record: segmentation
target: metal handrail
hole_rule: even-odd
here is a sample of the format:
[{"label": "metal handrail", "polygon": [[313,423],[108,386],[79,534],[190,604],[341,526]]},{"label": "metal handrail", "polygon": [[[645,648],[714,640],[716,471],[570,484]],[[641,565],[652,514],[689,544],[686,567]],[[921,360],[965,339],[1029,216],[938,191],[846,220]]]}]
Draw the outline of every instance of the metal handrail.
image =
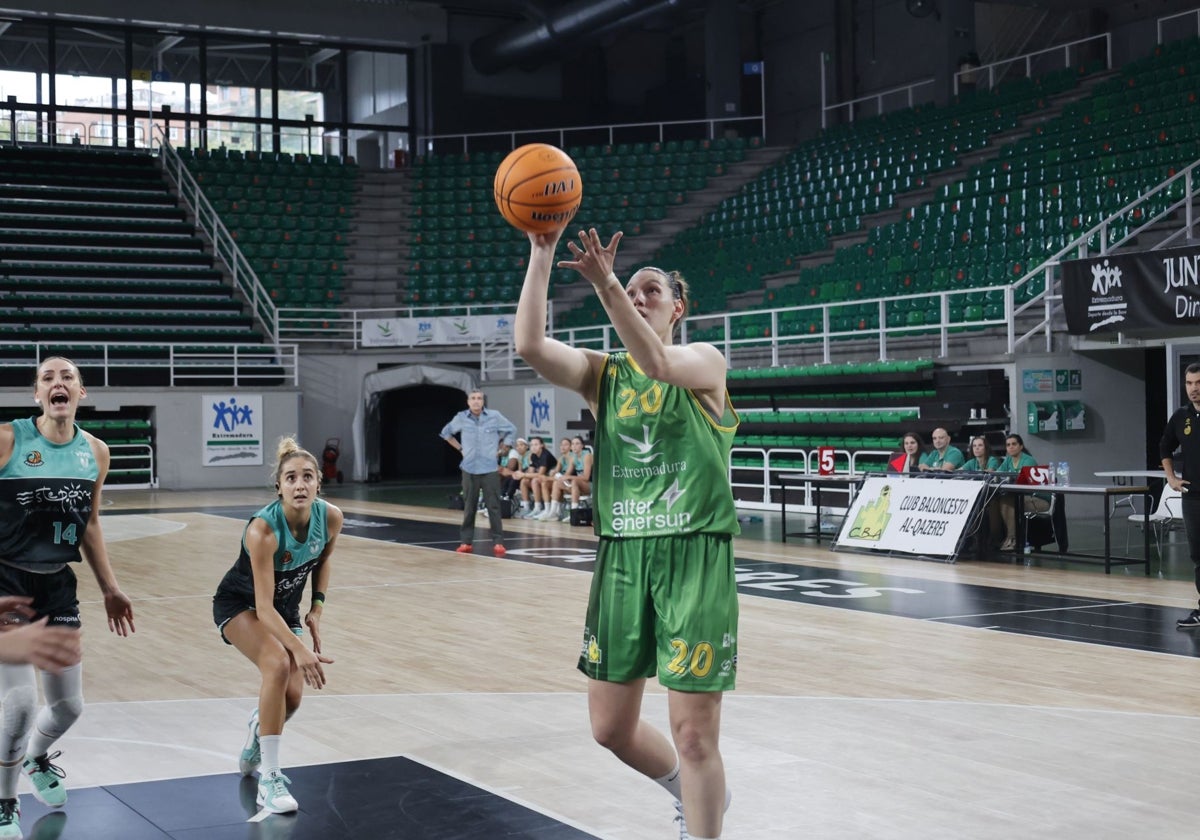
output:
[{"label": "metal handrail", "polygon": [[827,128],[827,116],[829,112],[846,107],[849,122],[854,122],[856,115],[854,105],[865,102],[874,101],[876,105],[875,116],[884,113],[884,98],[898,94],[905,94],[905,107],[913,107],[916,103],[914,93],[916,89],[934,84],[936,80],[930,77],[859,97],[855,99],[830,104],[826,104],[826,73],[825,68],[828,57],[824,52],[819,55],[820,65],[821,115],[821,129]]},{"label": "metal handrail", "polygon": [[[214,376],[228,376],[235,386],[263,386],[264,380],[274,381],[282,370],[284,378],[293,388],[299,385],[298,345],[280,345],[271,349],[272,357],[263,356],[264,345],[248,343],[222,343],[210,349],[199,349],[195,343],[141,342],[103,342],[81,341],[24,342],[14,341],[0,342],[0,368],[36,369],[41,360],[71,347],[71,359],[82,367],[99,367],[102,371],[99,382],[89,383],[99,386],[110,387],[110,373],[119,370],[167,370],[171,385],[187,385],[192,380],[212,380]],[[166,359],[145,358],[145,352],[166,351]]]},{"label": "metal handrail", "polygon": [[953,91],[956,96],[959,92],[960,78],[968,74],[977,74],[983,71],[987,71],[989,90],[996,85],[997,68],[1004,67],[1020,62],[1024,63],[1025,74],[1028,79],[1033,77],[1032,63],[1035,58],[1062,50],[1064,54],[1064,67],[1071,67],[1071,48],[1092,41],[1104,40],[1106,52],[1106,67],[1112,69],[1112,44],[1111,33],[1104,33],[1099,35],[1091,36],[1012,57],[999,60],[988,64],[957,71],[953,74]]},{"label": "metal handrail", "polygon": [[[1009,323],[1008,352],[1013,352],[1040,332],[1045,332],[1048,349],[1050,340],[1050,328],[1054,312],[1053,302],[1061,299],[1061,292],[1052,293],[1054,286],[1060,279],[1055,270],[1059,268],[1063,259],[1069,259],[1071,252],[1075,252],[1074,258],[1082,259],[1089,255],[1090,240],[1098,236],[1100,245],[1097,255],[1104,256],[1161,220],[1170,216],[1180,209],[1184,209],[1184,225],[1149,250],[1159,250],[1183,234],[1193,239],[1196,223],[1193,201],[1200,193],[1196,177],[1200,172],[1200,159],[1158,184],[1081,234],[1061,249],[1014,282],[1011,287],[1014,296],[1019,289],[1041,275],[1045,278],[1043,289],[1020,306],[1007,309],[1014,315]],[[1156,213],[1144,215],[1144,221],[1136,227],[1131,228],[1116,241],[1111,241],[1109,227],[1116,222],[1124,222],[1138,207],[1148,203],[1156,196],[1170,189],[1171,185],[1180,180],[1184,183],[1183,196]],[[1013,319],[1040,304],[1044,310],[1043,319],[1020,336],[1015,335]]]},{"label": "metal handrail", "polygon": [[1200,8],[1192,10],[1159,17],[1156,23],[1157,29],[1157,43],[1163,44],[1163,24],[1167,21],[1173,20],[1178,18],[1193,17],[1196,19],[1197,34],[1200,34]]},{"label": "metal handrail", "polygon": [[566,149],[568,135],[603,131],[607,133],[608,143],[613,145],[617,131],[625,129],[657,128],[659,143],[665,140],[665,129],[669,126],[706,126],[706,137],[715,140],[717,124],[742,123],[752,121],[758,122],[760,126],[760,136],[765,138],[765,114],[761,116],[749,116],[666,121],[590,125],[466,133],[418,135],[416,149],[428,152],[434,141],[462,139],[462,152],[469,152],[471,139],[484,138],[506,138],[512,147],[518,146],[518,136],[557,136],[557,145]]},{"label": "metal handrail", "polygon": [[[154,461],[155,457],[154,447],[144,443],[109,443],[110,461],[109,476],[146,473],[148,481],[135,483],[106,484],[105,490],[116,488],[141,489],[156,488],[158,484]],[[131,461],[148,461],[148,467],[124,468],[120,464]]]},{"label": "metal handrail", "polygon": [[159,157],[162,167],[181,199],[194,214],[197,227],[208,235],[213,247],[214,255],[231,275],[234,288],[243,294],[250,305],[252,315],[277,349],[280,343],[277,308],[229,231],[167,137],[164,129],[159,126]]}]

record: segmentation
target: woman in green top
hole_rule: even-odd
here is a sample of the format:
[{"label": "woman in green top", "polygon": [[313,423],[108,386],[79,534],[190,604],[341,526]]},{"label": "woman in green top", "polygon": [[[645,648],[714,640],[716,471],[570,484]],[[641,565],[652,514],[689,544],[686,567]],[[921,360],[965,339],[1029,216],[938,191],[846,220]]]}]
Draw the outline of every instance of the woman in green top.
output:
[{"label": "woman in green top", "polygon": [[1000,466],[1000,459],[992,455],[986,437],[980,435],[972,438],[969,446],[970,456],[958,469],[963,471],[982,472],[996,472]]},{"label": "woman in green top", "polygon": [[[1049,499],[1042,496],[1011,493],[999,493],[989,509],[989,517],[993,532],[998,534],[1001,519],[1006,537],[1000,547],[1001,551],[1016,551],[1015,539],[1016,535],[1016,501],[1019,496],[1024,500],[1023,511],[1046,512],[1050,505]],[[1016,433],[1006,436],[1006,456],[1000,464],[998,472],[1018,473],[1025,466],[1037,466],[1037,460],[1025,449],[1022,437]]]},{"label": "woman in green top", "polygon": [[[728,797],[719,743],[722,694],[734,688],[737,656],[737,601],[731,537],[740,532],[728,476],[728,456],[738,421],[726,391],[726,362],[720,351],[708,343],[674,344],[677,327],[688,311],[688,285],[678,273],[643,266],[623,285],[613,272],[620,231],[604,246],[593,228],[567,244],[573,257],[556,265],[577,271],[591,284],[626,351],[608,353],[570,346],[546,336],[548,284],[560,233],[530,234],[531,254],[515,320],[516,352],[547,381],[582,395],[596,418],[595,453],[597,467],[592,484],[594,523],[599,542],[578,666],[588,677],[588,709],[594,739],[622,761],[658,783],[674,796],[682,837],[719,838]],[[667,688],[671,738],[641,719],[641,707],[646,680],[653,675]]]}]

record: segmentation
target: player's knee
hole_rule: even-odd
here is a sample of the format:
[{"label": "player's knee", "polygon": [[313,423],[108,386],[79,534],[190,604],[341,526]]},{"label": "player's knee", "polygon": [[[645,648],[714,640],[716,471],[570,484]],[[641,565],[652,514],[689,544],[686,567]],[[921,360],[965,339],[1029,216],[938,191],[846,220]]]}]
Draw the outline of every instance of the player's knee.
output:
[{"label": "player's knee", "polygon": [[8,733],[16,733],[27,732],[30,727],[33,714],[37,704],[37,691],[33,684],[20,684],[6,688],[0,698],[0,707],[3,711],[4,730]]},{"label": "player's knee", "polygon": [[293,666],[291,658],[285,649],[281,648],[263,654],[259,661],[259,667],[264,683],[282,687],[288,684]]},{"label": "player's knee", "polygon": [[49,711],[56,728],[60,731],[64,731],[77,721],[83,712],[84,702],[82,695],[76,695],[60,699],[48,706]]},{"label": "player's knee", "polygon": [[624,724],[622,720],[612,719],[593,719],[591,725],[593,737],[597,744],[619,755],[631,742],[635,728]]},{"label": "player's knee", "polygon": [[711,728],[698,721],[686,719],[672,725],[672,734],[681,762],[692,763],[702,763],[710,759],[717,751],[717,739]]}]

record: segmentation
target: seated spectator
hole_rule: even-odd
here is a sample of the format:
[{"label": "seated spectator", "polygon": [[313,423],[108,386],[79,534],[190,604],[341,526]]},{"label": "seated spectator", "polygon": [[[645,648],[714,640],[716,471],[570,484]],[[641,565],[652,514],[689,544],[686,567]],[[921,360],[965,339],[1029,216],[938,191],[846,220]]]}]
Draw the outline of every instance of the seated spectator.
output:
[{"label": "seated spectator", "polygon": [[945,428],[935,428],[931,436],[933,448],[921,457],[918,468],[921,472],[932,471],[944,471],[951,472],[958,468],[965,460],[962,452],[956,447],[951,446],[951,437]]},{"label": "seated spectator", "polygon": [[[559,508],[555,506],[555,516],[550,516],[550,510],[554,503],[554,490],[565,473],[568,465],[571,447],[571,438],[562,438],[559,443],[559,453],[556,460],[557,468],[542,476],[539,480],[540,486],[539,491],[545,507],[539,516],[529,518],[548,519],[553,519],[558,517]],[[561,501],[561,490],[558,497]]]},{"label": "seated spectator", "polygon": [[[545,510],[541,487],[543,479],[557,467],[557,458],[546,449],[542,437],[532,436],[529,441],[530,450],[528,464],[524,471],[520,481],[520,493],[522,501],[522,518],[536,518]],[[529,506],[531,494],[533,505]]]},{"label": "seated spectator", "polygon": [[1000,465],[1000,459],[991,454],[991,450],[986,438],[980,435],[972,438],[969,447],[970,456],[958,469],[963,471],[980,472],[996,472]]},{"label": "seated spectator", "polygon": [[[1000,534],[1000,523],[1003,522],[1005,538],[1000,547],[1001,551],[1016,551],[1016,505],[1018,498],[1023,502],[1022,511],[1045,512],[1050,508],[1050,496],[1034,494],[999,493],[989,506],[989,519],[992,534]],[[1017,473],[1025,466],[1037,466],[1037,461],[1024,447],[1023,437],[1014,433],[1005,437],[1006,455],[996,471]]]},{"label": "seated spectator", "polygon": [[513,446],[502,460],[500,471],[502,477],[501,494],[515,500],[520,494],[521,477],[528,465],[529,455],[528,442],[523,438],[518,438]]},{"label": "seated spectator", "polygon": [[919,469],[923,448],[923,443],[919,435],[913,431],[904,434],[901,440],[901,452],[889,459],[889,472],[898,473],[916,473]]},{"label": "seated spectator", "polygon": [[567,458],[568,468],[556,486],[553,497],[558,501],[568,492],[571,499],[569,508],[562,508],[563,518],[569,518],[570,509],[578,508],[582,497],[590,494],[593,462],[593,453],[584,443],[582,438],[578,436],[572,439],[570,452]]}]

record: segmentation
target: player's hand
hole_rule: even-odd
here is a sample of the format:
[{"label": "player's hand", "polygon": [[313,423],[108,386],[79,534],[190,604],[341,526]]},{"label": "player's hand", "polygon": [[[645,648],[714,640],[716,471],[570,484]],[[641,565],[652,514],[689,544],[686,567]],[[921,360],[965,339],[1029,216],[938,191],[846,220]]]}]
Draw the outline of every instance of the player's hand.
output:
[{"label": "player's hand", "polygon": [[321,689],[327,683],[322,664],[333,664],[334,659],[313,651],[312,653],[303,648],[300,653],[294,656],[297,666],[301,670],[306,684],[314,689]]},{"label": "player's hand", "polygon": [[108,624],[110,631],[117,633],[119,636],[126,637],[135,631],[131,601],[120,589],[115,589],[104,595],[105,608],[108,618]]},{"label": "player's hand", "polygon": [[581,244],[577,245],[574,241],[568,241],[567,245],[575,260],[559,261],[558,267],[576,270],[595,287],[602,285],[612,273],[618,246],[623,234],[620,230],[614,234],[607,245],[602,245],[595,228],[591,228],[586,231],[579,231],[579,239]]},{"label": "player's hand", "polygon": [[0,631],[6,630],[12,627],[18,626],[32,619],[36,614],[30,605],[32,604],[32,597],[26,596],[5,595],[0,597]]},{"label": "player's hand", "polygon": [[556,247],[566,227],[561,227],[547,233],[535,233],[531,232],[527,233],[529,239],[533,250],[547,250],[552,254]]},{"label": "player's hand", "polygon": [[48,617],[44,617],[36,622],[8,630],[0,641],[0,661],[16,664],[28,663],[41,670],[56,673],[81,661],[81,630],[59,626],[47,627]]},{"label": "player's hand", "polygon": [[319,627],[321,612],[320,607],[309,611],[305,617],[304,622],[310,633],[312,638],[313,651],[319,654],[321,651],[321,641]]}]

